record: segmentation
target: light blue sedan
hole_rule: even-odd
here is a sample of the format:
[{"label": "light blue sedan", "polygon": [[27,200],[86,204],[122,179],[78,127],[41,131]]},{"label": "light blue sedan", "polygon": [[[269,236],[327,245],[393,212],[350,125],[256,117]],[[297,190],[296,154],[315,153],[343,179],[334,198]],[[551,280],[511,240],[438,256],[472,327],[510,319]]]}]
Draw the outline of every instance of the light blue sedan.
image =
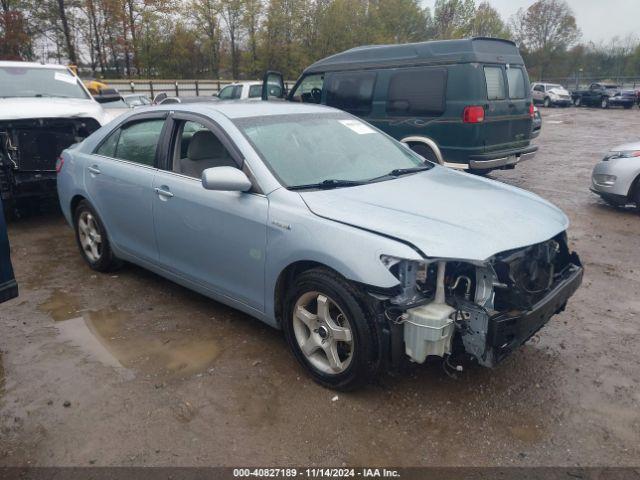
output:
[{"label": "light blue sedan", "polygon": [[305,104],[221,102],[214,104],[184,104],[137,109],[95,132],[82,143],[63,152],[58,167],[58,190],[62,211],[75,230],[81,254],[92,269],[109,272],[125,261],[135,263],[283,330],[294,355],[317,382],[335,389],[350,389],[374,377],[380,370],[408,359],[422,364],[428,357],[439,357],[452,366],[460,355],[468,355],[490,368],[539,330],[555,314],[561,312],[583,279],[579,256],[570,252],[566,241],[567,217],[553,205],[523,190],[433,165],[370,125],[346,113],[326,107]]}]

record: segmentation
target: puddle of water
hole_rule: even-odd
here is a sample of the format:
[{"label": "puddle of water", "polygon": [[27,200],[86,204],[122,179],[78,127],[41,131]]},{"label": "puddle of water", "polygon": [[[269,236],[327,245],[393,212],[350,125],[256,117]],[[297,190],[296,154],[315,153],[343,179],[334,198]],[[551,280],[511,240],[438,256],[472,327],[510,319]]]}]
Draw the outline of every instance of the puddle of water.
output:
[{"label": "puddle of water", "polygon": [[77,316],[78,310],[80,309],[78,301],[75,297],[59,289],[55,289],[51,294],[46,301],[39,305],[38,309],[42,312],[48,314],[51,318],[57,322],[71,319]]},{"label": "puddle of water", "polygon": [[543,436],[541,430],[534,425],[526,424],[518,425],[509,426],[508,430],[511,436],[520,441],[529,443],[533,443],[537,442],[541,440]]},{"label": "puddle of water", "polygon": [[135,371],[155,376],[184,377],[206,370],[220,354],[220,348],[212,332],[184,331],[156,332],[150,329],[134,314],[116,309],[107,309],[87,312],[83,316],[60,322],[57,326],[62,337],[80,348],[88,355],[107,366]]}]

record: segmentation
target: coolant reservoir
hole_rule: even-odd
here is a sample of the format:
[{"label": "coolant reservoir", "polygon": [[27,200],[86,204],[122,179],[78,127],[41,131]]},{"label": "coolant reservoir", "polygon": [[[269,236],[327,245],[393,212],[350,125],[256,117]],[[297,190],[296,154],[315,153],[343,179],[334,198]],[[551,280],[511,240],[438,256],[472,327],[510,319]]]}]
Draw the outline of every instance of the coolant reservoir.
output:
[{"label": "coolant reservoir", "polygon": [[407,310],[408,317],[404,323],[404,337],[406,354],[415,362],[423,363],[428,355],[434,355],[443,356],[451,352],[451,342],[454,331],[454,323],[451,317],[455,309],[444,303],[432,303]]}]

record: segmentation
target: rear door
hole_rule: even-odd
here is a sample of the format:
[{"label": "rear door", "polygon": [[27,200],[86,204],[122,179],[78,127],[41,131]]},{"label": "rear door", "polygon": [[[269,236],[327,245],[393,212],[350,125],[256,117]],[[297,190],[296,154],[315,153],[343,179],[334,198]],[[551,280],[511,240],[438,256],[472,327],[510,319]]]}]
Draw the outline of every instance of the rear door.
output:
[{"label": "rear door", "polygon": [[93,153],[89,155],[84,164],[86,169],[84,176],[89,199],[103,221],[110,236],[110,240],[118,248],[128,254],[147,261],[156,262],[158,257],[153,226],[152,206],[154,198],[153,181],[159,161],[159,146],[165,124],[166,112],[156,112],[149,114],[143,114],[127,121],[103,140]]},{"label": "rear door", "polygon": [[487,108],[485,108],[484,132],[485,144],[487,150],[500,150],[508,147],[513,141],[511,131],[511,114],[513,107],[510,107],[511,102],[508,96],[505,69],[503,65],[484,65],[483,69],[485,78],[487,99]]},{"label": "rear door", "polygon": [[509,100],[508,106],[510,119],[510,127],[511,141],[520,143],[525,142],[530,139],[532,123],[532,119],[529,111],[531,102],[529,91],[529,83],[527,79],[527,74],[522,66],[510,65],[506,65],[507,88],[507,92]]}]

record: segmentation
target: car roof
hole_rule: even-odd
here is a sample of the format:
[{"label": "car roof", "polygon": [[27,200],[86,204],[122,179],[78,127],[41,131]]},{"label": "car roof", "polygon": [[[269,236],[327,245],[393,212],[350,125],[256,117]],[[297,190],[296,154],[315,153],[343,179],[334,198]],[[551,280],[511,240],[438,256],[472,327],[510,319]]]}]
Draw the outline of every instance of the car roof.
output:
[{"label": "car roof", "polygon": [[312,114],[339,112],[345,113],[333,108],[319,105],[303,103],[296,103],[285,101],[249,101],[235,100],[229,101],[172,104],[147,107],[153,111],[159,109],[199,113],[206,114],[213,111],[218,112],[231,119],[251,117],[258,117],[279,115]]},{"label": "car roof", "polygon": [[468,63],[472,62],[487,63],[506,63],[523,65],[524,62],[515,43],[509,40],[483,37],[464,39],[429,41],[425,42],[389,45],[371,45],[358,47],[321,59],[305,69],[304,74],[364,69],[399,66],[412,66],[451,63]]},{"label": "car roof", "polygon": [[34,62],[10,61],[0,61],[0,67],[13,67],[32,68],[55,69],[59,69],[68,70],[68,66],[57,64],[45,64]]}]

